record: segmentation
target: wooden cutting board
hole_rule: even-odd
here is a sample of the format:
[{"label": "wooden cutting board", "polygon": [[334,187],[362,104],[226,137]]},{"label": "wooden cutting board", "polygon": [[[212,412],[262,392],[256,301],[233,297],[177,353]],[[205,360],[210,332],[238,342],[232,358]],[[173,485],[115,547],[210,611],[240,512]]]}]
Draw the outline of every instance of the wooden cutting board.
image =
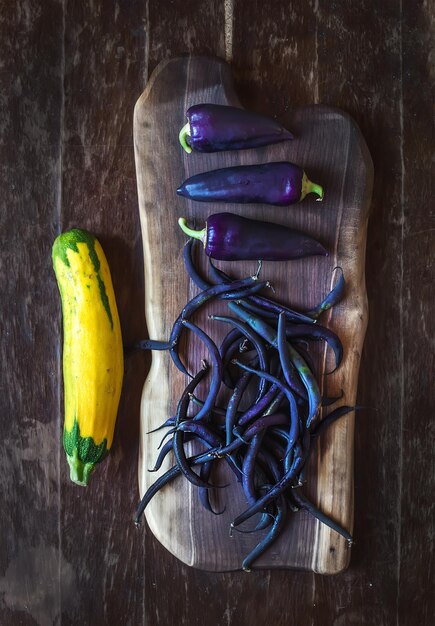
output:
[{"label": "wooden cutting board", "polygon": [[[230,67],[218,59],[191,57],[165,61],[156,68],[135,107],[134,135],[138,190],[144,251],[146,320],[150,339],[167,339],[174,321],[185,303],[198,292],[185,272],[181,252],[187,239],[176,223],[181,215],[200,228],[209,214],[226,210],[291,226],[311,234],[329,248],[330,256],[308,258],[286,263],[263,263],[262,277],[271,281],[276,291],[275,298],[300,309],[313,306],[324,297],[334,283],[333,267],[342,266],[347,284],[345,300],[321,317],[321,322],[339,334],[344,346],[344,357],[341,367],[332,375],[320,377],[323,395],[338,395],[342,389],[345,395],[341,403],[351,405],[355,402],[360,358],[367,321],[367,307],[364,276],[366,229],[372,187],[373,167],[366,145],[357,126],[348,115],[339,110],[322,106],[313,106],[297,110],[289,117],[288,128],[296,135],[293,141],[259,149],[211,154],[185,154],[178,142],[178,132],[185,122],[185,111],[193,104],[207,102],[240,106],[233,85]],[[226,509],[222,515],[214,516],[201,507],[196,490],[183,478],[178,478],[156,495],[146,510],[146,519],[154,535],[175,556],[191,566],[212,571],[239,570],[243,558],[259,540],[260,534],[229,533],[230,522],[247,507],[241,488],[221,463],[213,482],[230,485],[214,495],[215,507]],[[303,166],[310,178],[325,187],[325,200],[321,203],[310,196],[296,206],[285,208],[259,205],[231,206],[192,202],[177,196],[175,190],[184,179],[196,173],[226,166],[267,162],[286,159]],[[324,511],[351,531],[353,523],[353,459],[354,415],[350,414],[332,426],[322,438],[312,459],[306,493]],[[301,568],[327,574],[337,573],[347,566],[351,552],[343,538],[302,511],[290,515],[288,526],[282,536],[254,565],[263,568]],[[186,378],[175,368],[167,352],[153,352],[151,368],[144,386],[141,409],[141,434],[139,464],[139,496],[174,462],[169,459],[158,474],[147,472],[154,464],[162,432],[146,434],[175,413],[176,404],[186,384]],[[208,306],[195,320],[219,343],[229,328],[208,319],[210,312],[229,313],[223,303]],[[206,355],[202,346],[189,336],[181,345],[181,354],[190,371],[195,372]],[[255,272],[256,263],[219,264],[238,278]],[[332,355],[322,345],[317,354],[322,372],[332,368]],[[205,255],[201,253],[197,258],[203,274],[208,275]]]}]

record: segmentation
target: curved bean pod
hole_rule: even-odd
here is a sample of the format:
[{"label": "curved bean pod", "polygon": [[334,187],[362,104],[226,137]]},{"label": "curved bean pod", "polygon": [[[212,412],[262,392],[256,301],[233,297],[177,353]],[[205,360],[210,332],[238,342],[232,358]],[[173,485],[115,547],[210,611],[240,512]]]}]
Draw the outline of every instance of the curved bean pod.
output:
[{"label": "curved bean pod", "polygon": [[[242,487],[248,502],[250,504],[254,503],[257,498],[254,482],[254,476],[256,459],[260,449],[261,443],[265,433],[265,431],[261,431],[251,439],[246,453],[243,460],[242,469]],[[253,531],[257,531],[265,529],[271,522],[270,514],[263,514],[261,519]]]},{"label": "curved bean pod", "polygon": [[324,340],[333,351],[334,353],[336,363],[334,369],[327,374],[333,373],[338,368],[341,363],[343,355],[343,347],[341,342],[337,335],[334,332],[327,328],[318,324],[314,325],[300,324],[297,324],[286,327],[286,333],[287,339],[293,339],[301,337],[306,337],[310,339],[319,339]]},{"label": "curved bean pod", "polygon": [[202,278],[198,273],[192,257],[192,252],[194,245],[197,240],[190,238],[186,243],[183,248],[183,258],[187,273],[196,286],[202,290],[206,290],[212,286],[212,285]]},{"label": "curved bean pod", "polygon": [[[206,442],[211,445],[211,450],[203,458],[207,461],[211,461],[217,458],[216,451],[223,449],[223,440],[221,439],[214,433],[203,423],[192,420],[188,420],[181,423],[178,428],[186,432],[191,432]],[[235,457],[231,455],[232,450],[231,449],[226,457],[232,470],[233,470],[239,483],[242,479],[242,474]]]},{"label": "curved bean pod", "polygon": [[322,419],[311,432],[311,437],[314,438],[319,436],[333,423],[343,416],[361,407],[355,406],[341,406],[334,410]]},{"label": "curved bean pod", "polygon": [[[256,370],[236,360],[235,364],[245,370],[257,375],[257,376],[262,377],[276,385],[285,395],[289,402],[290,412],[290,431],[289,433],[290,447],[292,447],[296,441],[299,435],[299,419],[297,405],[293,394],[287,385],[283,384],[280,380],[270,374]],[[257,423],[266,418],[259,418],[256,423]]]},{"label": "curved bean pod", "polygon": [[252,564],[264,553],[277,538],[285,525],[287,509],[287,505],[285,500],[281,495],[277,501],[277,513],[273,525],[269,532],[245,558],[242,563],[242,569],[247,572],[251,571]]},{"label": "curved bean pod", "polygon": [[218,348],[211,338],[200,328],[187,320],[183,320],[183,325],[197,335],[201,339],[208,349],[212,362],[212,379],[206,401],[203,406],[194,418],[196,422],[208,416],[213,408],[222,380],[222,363]]},{"label": "curved bean pod", "polygon": [[305,462],[305,458],[303,454],[300,454],[294,459],[291,467],[276,484],[269,489],[266,494],[259,498],[255,504],[251,506],[241,514],[232,522],[232,526],[235,527],[241,524],[254,515],[262,510],[288,488],[294,485],[295,478],[301,470]]},{"label": "curved bean pod", "polygon": [[249,277],[236,281],[228,285],[226,284],[213,285],[206,290],[199,293],[186,304],[176,320],[172,328],[169,340],[170,348],[170,353],[176,367],[185,374],[190,376],[178,354],[178,345],[183,327],[183,322],[188,319],[202,306],[211,299],[219,297],[227,299],[233,298],[238,299],[241,294],[248,294],[260,290],[268,284],[266,281],[258,283],[255,277]]},{"label": "curved bean pod", "polygon": [[[137,507],[133,519],[136,526],[140,524],[140,519],[143,514],[146,507],[157,492],[172,480],[181,474],[180,468],[176,465],[172,467],[155,481],[147,490]],[[191,465],[196,465],[205,463],[213,460],[208,453],[203,453],[192,456],[188,460]]]},{"label": "curved bean pod", "polygon": [[[209,493],[209,489],[203,488],[200,487],[198,492],[200,501],[203,507],[208,511],[214,515],[220,515],[224,513],[226,507],[223,508],[222,511],[215,511],[212,506],[210,500]],[[203,481],[208,482],[212,468],[214,462],[209,462],[201,465],[200,468],[200,477]]]},{"label": "curved bean pod", "polygon": [[226,445],[229,445],[233,439],[233,430],[237,417],[237,411],[243,395],[253,375],[248,372],[241,376],[235,386],[234,391],[229,400],[225,417]]},{"label": "curved bean pod", "polygon": [[346,285],[342,268],[341,267],[337,267],[333,270],[334,272],[337,268],[341,273],[338,281],[334,287],[325,298],[322,302],[307,312],[307,315],[315,320],[324,312],[342,300],[345,292]]},{"label": "curved bean pod", "polygon": [[[243,298],[240,304],[247,309],[264,317],[268,317],[276,320],[280,312],[285,312],[288,321],[301,322],[314,325],[315,321],[311,317],[303,313],[294,310],[284,305],[274,301],[264,296],[252,295]],[[216,267],[209,257],[209,263],[210,271],[214,279],[217,283],[224,282],[230,283],[235,280],[222,270]]]},{"label": "curved bean pod", "polygon": [[308,512],[322,523],[334,530],[348,541],[349,545],[353,544],[353,539],[351,534],[339,524],[321,511],[310,501],[303,495],[299,489],[295,489],[292,493],[292,496],[298,506]]},{"label": "curved bean pod", "polygon": [[184,433],[178,429],[180,422],[186,420],[188,408],[190,401],[190,395],[204,377],[208,369],[207,363],[203,360],[202,367],[186,387],[178,403],[175,424],[176,428],[173,437],[173,451],[178,465],[182,473],[188,481],[198,487],[210,489],[214,486],[205,481],[192,470],[187,460],[184,450]]},{"label": "curved bean pod", "polygon": [[[220,321],[229,324],[230,324],[240,331],[252,344],[257,352],[259,359],[259,364],[262,371],[267,371],[268,359],[265,346],[258,334],[247,325],[234,318],[226,316],[221,316],[211,315],[208,319]],[[258,397],[261,397],[265,392],[266,383],[262,383],[259,387]]]},{"label": "curved bean pod", "polygon": [[257,401],[239,417],[237,424],[239,426],[243,426],[253,420],[265,411],[267,410],[267,408],[280,392],[279,388],[275,385],[272,385],[262,398]]},{"label": "curved bean pod", "polygon": [[306,421],[308,429],[318,410],[321,402],[321,394],[316,380],[308,366],[296,350],[286,340],[285,316],[281,313],[278,320],[277,345],[280,359],[286,379],[288,374],[291,370],[289,364],[291,363],[295,365],[300,376],[308,392],[308,401],[309,405],[308,416]]}]

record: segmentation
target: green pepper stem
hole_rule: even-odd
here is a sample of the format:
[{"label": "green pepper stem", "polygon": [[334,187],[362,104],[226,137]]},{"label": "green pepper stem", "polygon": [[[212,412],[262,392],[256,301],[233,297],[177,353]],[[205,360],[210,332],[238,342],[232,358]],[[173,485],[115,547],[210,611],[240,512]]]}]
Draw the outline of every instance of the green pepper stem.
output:
[{"label": "green pepper stem", "polygon": [[206,227],[201,230],[194,230],[188,227],[186,218],[181,217],[178,221],[180,227],[184,233],[193,238],[202,241],[205,246],[206,234],[207,230]]},{"label": "green pepper stem", "polygon": [[300,200],[303,200],[306,195],[310,193],[314,193],[318,196],[317,201],[322,201],[324,196],[324,192],[322,186],[319,185],[309,180],[304,172],[302,179],[301,192]]},{"label": "green pepper stem", "polygon": [[186,137],[191,135],[190,134],[190,124],[191,123],[187,122],[180,131],[179,134],[179,141],[185,152],[189,154],[192,152],[192,148],[187,144]]}]

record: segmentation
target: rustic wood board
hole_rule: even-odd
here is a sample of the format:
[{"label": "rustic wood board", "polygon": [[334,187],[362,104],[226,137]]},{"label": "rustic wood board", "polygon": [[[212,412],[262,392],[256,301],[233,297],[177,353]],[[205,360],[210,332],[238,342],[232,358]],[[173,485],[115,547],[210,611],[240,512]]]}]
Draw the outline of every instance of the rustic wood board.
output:
[{"label": "rustic wood board", "polygon": [[[282,264],[264,263],[263,276],[272,281],[278,298],[296,307],[309,307],[318,302],[331,286],[334,266],[342,266],[348,286],[345,300],[324,316],[322,322],[338,333],[343,342],[345,355],[341,368],[331,376],[321,377],[323,392],[332,395],[344,390],[344,404],[355,403],[360,356],[367,320],[364,274],[366,228],[373,178],[372,163],[364,141],[354,122],[343,111],[323,106],[308,107],[294,112],[289,127],[297,138],[293,141],[256,150],[206,155],[186,155],[178,144],[178,131],[185,119],[185,109],[194,104],[206,101],[241,106],[234,91],[229,66],[216,59],[188,57],[163,62],[156,68],[135,108],[134,137],[139,200],[144,250],[145,280],[145,306],[149,336],[154,339],[167,339],[174,320],[183,306],[197,291],[185,272],[181,256],[186,239],[177,226],[177,217],[184,215],[199,225],[212,212],[227,210],[296,227],[320,239],[331,251],[328,258],[316,257]],[[246,506],[240,486],[233,483],[219,494],[217,504],[226,504],[225,514],[216,517],[201,508],[196,492],[186,481],[179,479],[157,495],[146,510],[146,517],[151,530],[166,548],[185,563],[201,569],[223,571],[239,569],[243,558],[259,539],[257,535],[237,533],[229,536],[230,521]],[[185,178],[198,172],[231,165],[273,161],[290,160],[303,166],[311,178],[326,186],[325,200],[321,204],[308,197],[301,205],[289,209],[252,205],[242,207],[195,203],[176,197],[175,189]],[[353,451],[354,417],[352,413],[335,425],[321,441],[310,470],[309,494],[323,510],[351,530],[353,523]],[[256,568],[280,567],[309,569],[321,573],[335,574],[347,566],[350,552],[343,539],[303,512],[290,517],[288,528],[276,544],[256,563]],[[172,415],[186,380],[173,365],[167,353],[155,352],[143,392],[141,410],[141,435],[139,465],[140,496],[158,475],[147,471],[154,463],[162,433],[146,434]],[[226,311],[221,305],[213,305],[195,319],[218,343],[227,330],[206,319],[210,311]],[[189,338],[188,350],[182,345],[182,355],[191,371],[196,371],[205,355],[200,346]],[[254,272],[255,264],[248,263],[230,267],[239,276]],[[320,356],[323,368],[330,369],[332,356],[326,350]],[[197,260],[207,272],[203,255]]]}]

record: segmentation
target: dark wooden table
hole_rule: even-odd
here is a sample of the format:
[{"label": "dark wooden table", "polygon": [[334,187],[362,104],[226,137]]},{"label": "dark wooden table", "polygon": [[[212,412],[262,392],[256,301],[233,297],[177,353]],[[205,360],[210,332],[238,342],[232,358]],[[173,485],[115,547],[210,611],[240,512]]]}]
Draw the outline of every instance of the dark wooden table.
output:
[{"label": "dark wooden table", "polygon": [[[0,625],[162,625],[183,624],[363,626],[434,625],[433,503],[434,497],[434,194],[431,162],[434,140],[432,116],[434,63],[432,44],[433,4],[421,0],[252,2],[245,0],[74,2],[56,0],[12,2],[1,2],[0,37],[1,314],[0,529]],[[232,63],[242,104],[261,113],[273,113],[285,124],[292,107],[320,102],[344,108],[357,120],[368,143],[375,165],[375,186],[368,236],[366,273],[370,315],[359,381],[359,403],[368,408],[357,414],[355,450],[355,539],[350,568],[333,578],[297,571],[209,574],[187,568],[165,551],[145,527],[137,531],[130,520],[138,495],[136,478],[140,395],[148,364],[143,355],[128,358],[114,450],[86,492],[70,484],[61,443],[62,418],[60,305],[50,260],[51,244],[58,233],[77,224],[98,234],[111,264],[125,342],[145,336],[143,266],[132,139],[133,107],[158,61],[182,54],[218,55]]]}]

